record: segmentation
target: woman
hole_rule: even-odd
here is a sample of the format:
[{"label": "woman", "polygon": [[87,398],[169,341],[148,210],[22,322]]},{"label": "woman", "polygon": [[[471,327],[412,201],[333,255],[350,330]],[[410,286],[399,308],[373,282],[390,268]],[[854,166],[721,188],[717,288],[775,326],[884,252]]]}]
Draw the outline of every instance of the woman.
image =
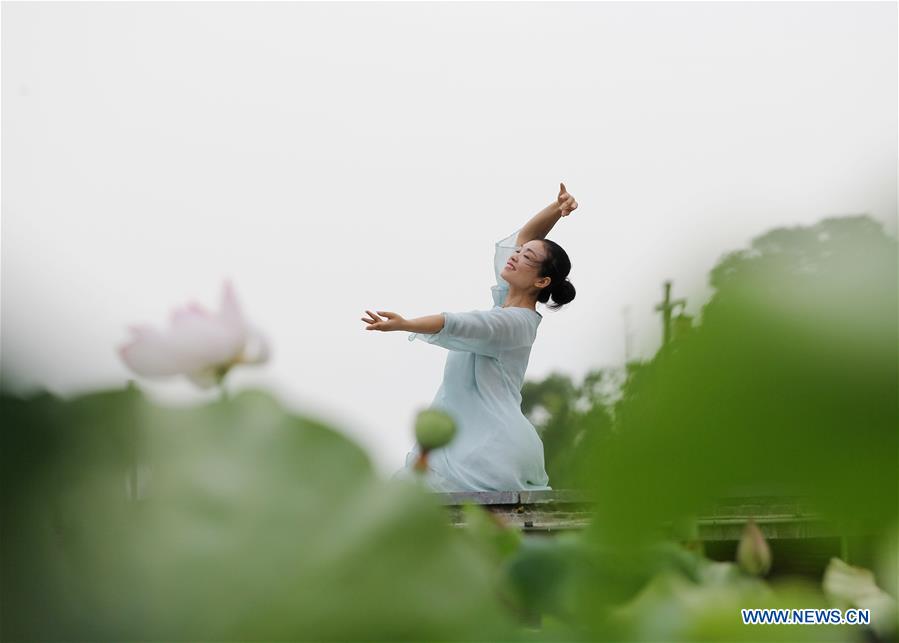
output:
[{"label": "woman", "polygon": [[[533,426],[521,411],[521,391],[530,353],[542,315],[536,311],[536,302],[546,303],[552,297],[554,310],[575,299],[575,288],[566,278],[572,266],[563,248],[545,238],[558,220],[577,208],[577,203],[561,183],[557,200],[532,218],[524,227],[495,244],[494,268],[497,283],[492,289],[494,307],[490,311],[448,312],[407,320],[392,311],[367,311],[366,330],[410,331],[409,341],[417,339],[449,349],[442,383],[430,407],[443,410],[456,420],[457,434],[448,445],[429,453],[424,483],[433,491],[482,491],[551,490],[544,466],[543,444]],[[420,452],[417,444],[406,456],[405,465],[391,477],[406,478],[418,475],[411,469]]]}]

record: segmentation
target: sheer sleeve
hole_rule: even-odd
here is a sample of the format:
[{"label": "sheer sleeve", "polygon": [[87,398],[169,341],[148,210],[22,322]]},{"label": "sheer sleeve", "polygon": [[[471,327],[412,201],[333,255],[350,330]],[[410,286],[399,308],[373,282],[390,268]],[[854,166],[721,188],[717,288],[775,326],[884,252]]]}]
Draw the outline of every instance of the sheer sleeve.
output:
[{"label": "sheer sleeve", "polygon": [[521,227],[510,235],[495,243],[494,265],[494,269],[496,284],[491,288],[494,305],[502,306],[507,296],[509,288],[509,284],[500,275],[506,263],[515,251],[522,246],[516,243]]},{"label": "sheer sleeve", "polygon": [[430,334],[414,333],[410,334],[409,341],[417,339],[451,350],[469,352],[487,356],[496,357],[504,351],[532,345],[535,338],[535,330],[521,309],[495,309],[488,311],[475,311],[459,313],[444,312],[444,325],[440,332]]}]

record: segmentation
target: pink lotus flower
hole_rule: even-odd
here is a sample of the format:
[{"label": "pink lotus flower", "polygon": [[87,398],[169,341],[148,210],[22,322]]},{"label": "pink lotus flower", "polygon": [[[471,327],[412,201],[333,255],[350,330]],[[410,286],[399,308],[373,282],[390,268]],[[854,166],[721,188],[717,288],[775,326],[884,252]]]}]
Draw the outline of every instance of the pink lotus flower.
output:
[{"label": "pink lotus flower", "polygon": [[200,388],[209,388],[220,384],[230,368],[237,364],[263,364],[269,359],[269,345],[264,335],[246,322],[236,298],[231,281],[225,280],[222,291],[220,311],[216,314],[210,312],[194,301],[186,307],[172,310],[169,329],[160,332],[147,325],[128,326],[133,335],[130,343],[118,347],[119,354],[128,367],[138,374],[150,377],[184,375]]}]

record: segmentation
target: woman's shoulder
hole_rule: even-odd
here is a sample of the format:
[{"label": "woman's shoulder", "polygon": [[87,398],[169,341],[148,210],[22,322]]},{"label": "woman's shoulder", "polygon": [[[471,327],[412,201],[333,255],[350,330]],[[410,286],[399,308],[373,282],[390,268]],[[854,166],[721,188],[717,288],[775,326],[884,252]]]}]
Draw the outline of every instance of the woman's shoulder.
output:
[{"label": "woman's shoulder", "polygon": [[528,319],[538,321],[542,320],[542,314],[533,309],[522,307],[518,307],[514,306],[504,307],[500,304],[495,304],[491,311],[504,311],[500,314],[509,314],[521,316]]}]

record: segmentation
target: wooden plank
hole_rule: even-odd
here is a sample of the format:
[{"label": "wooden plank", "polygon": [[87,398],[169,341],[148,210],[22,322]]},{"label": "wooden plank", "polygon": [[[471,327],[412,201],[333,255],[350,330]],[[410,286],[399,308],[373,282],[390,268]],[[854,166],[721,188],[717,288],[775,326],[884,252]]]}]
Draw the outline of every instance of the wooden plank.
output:
[{"label": "wooden plank", "polygon": [[446,505],[460,505],[466,502],[474,502],[475,504],[486,505],[518,504],[519,500],[519,493],[514,491],[510,492],[494,492],[463,492],[435,493],[440,503]]},{"label": "wooden plank", "polygon": [[565,503],[595,503],[595,497],[591,492],[583,490],[566,489],[560,490],[538,491],[523,491],[519,493],[519,502],[524,504]]},{"label": "wooden plank", "polygon": [[[696,518],[700,539],[704,541],[727,541],[739,539],[747,521],[751,518],[758,524],[766,538],[771,540],[806,539],[839,536],[837,527],[822,520],[820,516],[807,510],[802,498],[788,495],[749,495],[735,493],[729,496],[721,498]],[[499,520],[517,529],[543,533],[586,528],[592,519],[594,497],[591,492],[577,489],[562,489],[547,491],[491,492],[461,492],[437,494],[450,511],[450,522],[455,526],[464,526],[464,518],[460,505],[467,501],[482,505]]]},{"label": "wooden plank", "polygon": [[512,504],[528,504],[576,503],[589,504],[595,503],[595,499],[592,493],[588,491],[571,489],[573,490],[523,491],[489,491],[485,492],[475,491],[433,493],[439,499],[441,504],[454,505],[470,502],[483,505]]}]

